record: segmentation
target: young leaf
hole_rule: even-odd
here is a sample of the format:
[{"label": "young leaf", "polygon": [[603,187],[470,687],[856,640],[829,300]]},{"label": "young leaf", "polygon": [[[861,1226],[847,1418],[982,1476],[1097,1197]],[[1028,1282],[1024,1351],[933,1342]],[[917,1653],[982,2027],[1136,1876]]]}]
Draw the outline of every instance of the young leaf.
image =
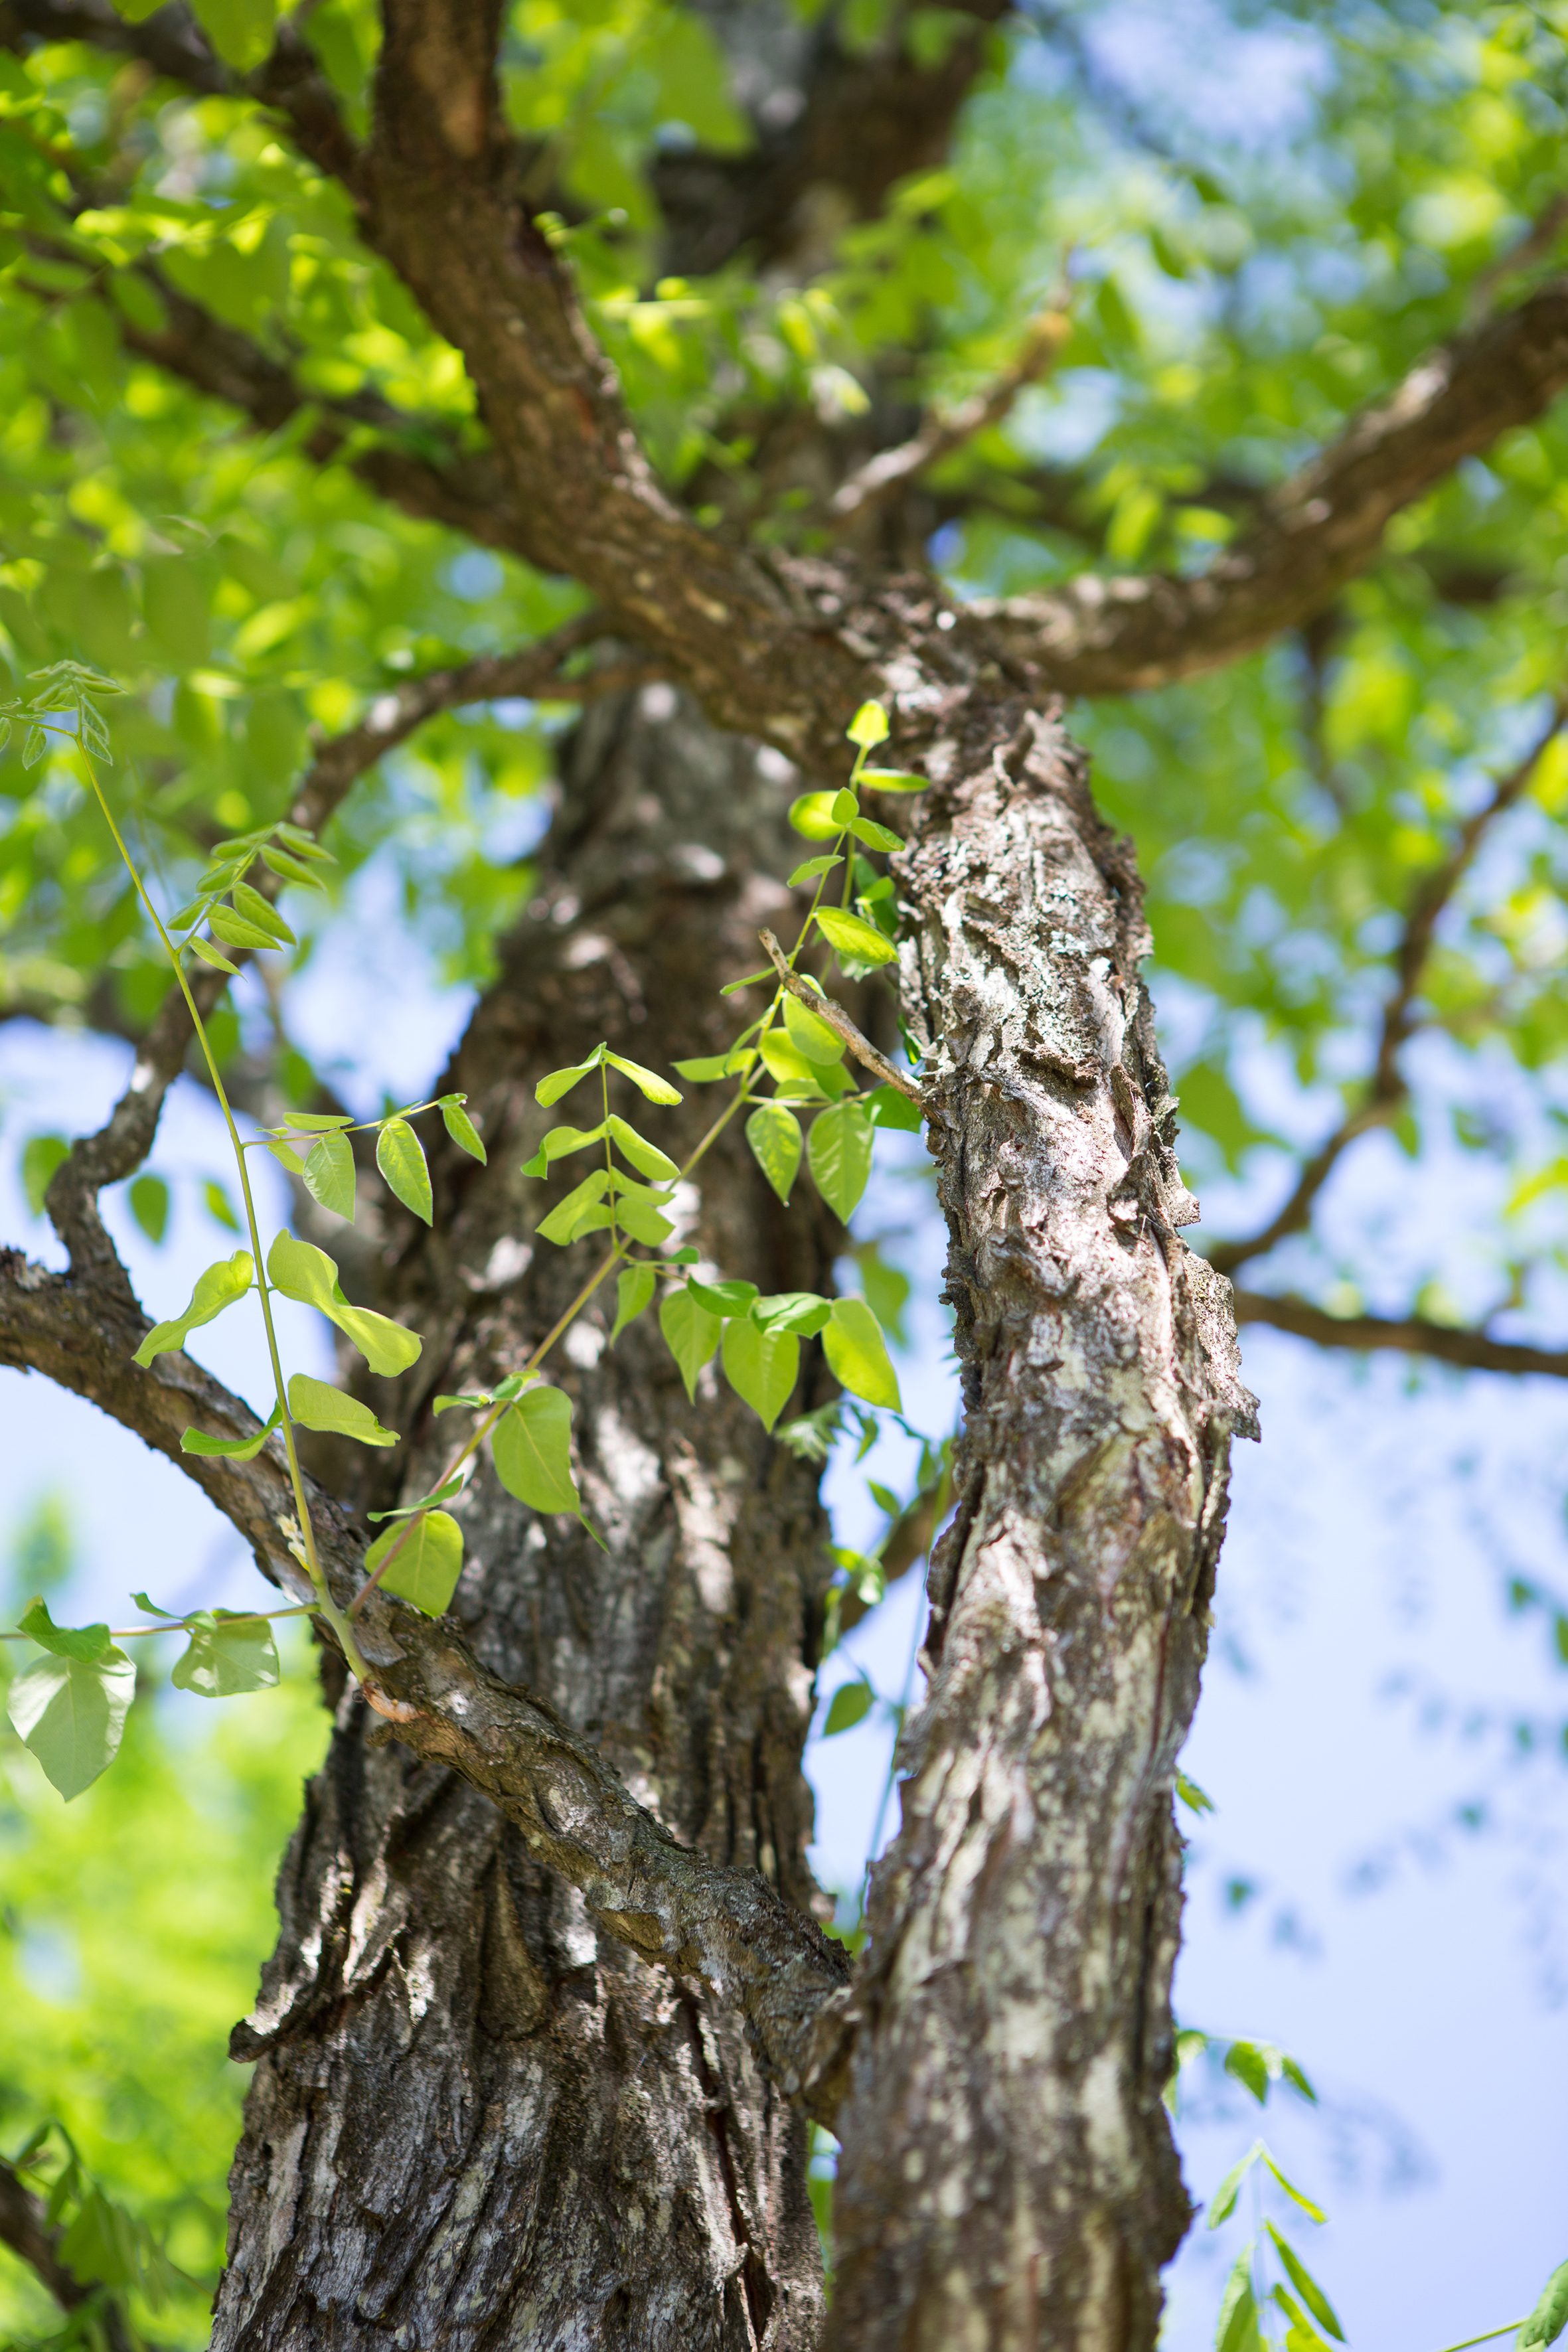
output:
[{"label": "young leaf", "polygon": [[1327,2218],[1325,2212],[1300,2191],[1289,2181],[1267,2149],[1262,2148],[1263,2159],[1278,2183],[1286,2193],[1309,2218],[1319,2223],[1324,2223]]},{"label": "young leaf", "polygon": [[1568,2261],[1552,2273],[1534,2309],[1521,2328],[1518,2340],[1520,2352],[1532,2352],[1532,2348],[1548,2347],[1557,2340],[1568,2324]]},{"label": "young leaf", "polygon": [[355,1209],[355,1179],[353,1151],[346,1136],[339,1130],[321,1134],[304,1161],[303,1178],[308,1190],[322,1207],[352,1223]]},{"label": "young leaf", "polygon": [[333,1322],[363,1354],[374,1373],[393,1379],[408,1370],[422,1351],[422,1338],[395,1321],[374,1311],[349,1305],[339,1285],[337,1265],[325,1253],[282,1232],[273,1243],[268,1260],[268,1278],[283,1296],[313,1307]]},{"label": "young leaf", "polygon": [[324,890],[325,885],[321,877],[311,869],[310,866],[288,851],[274,845],[264,845],[260,854],[267,866],[282,880],[319,890]]},{"label": "young leaf", "polygon": [[736,1280],[710,1285],[702,1283],[693,1277],[689,1280],[689,1289],[700,1306],[721,1319],[747,1314],[757,1297],[756,1286],[747,1281]]},{"label": "young leaf", "polygon": [[552,1072],[538,1083],[535,1089],[535,1098],[541,1107],[550,1107],[570,1091],[591,1071],[600,1066],[605,1056],[607,1048],[602,1044],[582,1063]]},{"label": "young leaf", "polygon": [[709,1313],[690,1294],[689,1287],[683,1284],[668,1291],[659,1307],[660,1329],[680,1372],[689,1398],[694,1402],[697,1376],[716,1352],[722,1327],[720,1318]]},{"label": "young leaf", "polygon": [[280,1425],[281,1409],[275,1404],[271,1414],[262,1429],[251,1439],[228,1441],[216,1439],[193,1428],[188,1428],[182,1433],[181,1449],[184,1453],[203,1457],[216,1457],[244,1461],[254,1460],[271,1433]]},{"label": "young leaf", "polygon": [[1252,2273],[1253,2244],[1249,2242],[1242,2251],[1234,2266],[1220,2305],[1215,2334],[1215,2352],[1261,2352],[1262,2344]]},{"label": "young leaf", "polygon": [[[474,1466],[471,1458],[458,1472],[437,1488],[408,1505],[386,1510],[367,1512],[365,1516],[374,1524],[416,1517],[462,1491]],[[458,1401],[447,1399],[440,1402],[451,1402]],[[482,1401],[488,1402],[493,1400],[487,1398]]]},{"label": "young leaf", "polygon": [[896,960],[896,950],[877,928],[861,918],[840,909],[818,908],[814,919],[837,952],[868,965],[882,965]]},{"label": "young leaf", "polygon": [[492,1393],[488,1391],[478,1391],[455,1394],[439,1394],[433,1400],[432,1410],[433,1415],[438,1415],[448,1410],[460,1408],[478,1409],[487,1407],[496,1401]]},{"label": "young leaf", "polygon": [[792,994],[785,994],[783,1007],[785,1030],[790,1040],[809,1065],[833,1064],[842,1060],[846,1050],[843,1039]]},{"label": "young leaf", "polygon": [[75,1628],[56,1626],[42,1596],[33,1598],[19,1621],[19,1631],[52,1654],[89,1664],[107,1653],[110,1645],[107,1622]]},{"label": "young leaf", "polygon": [[155,1245],[161,1244],[167,1229],[170,1203],[169,1187],[163,1178],[150,1173],[139,1177],[130,1185],[129,1201],[132,1215],[142,1230]]},{"label": "young leaf", "polygon": [[581,1181],[535,1228],[539,1236],[563,1247],[591,1227],[587,1222],[609,1188],[609,1171],[601,1168]]},{"label": "young leaf", "polygon": [[929,788],[929,780],[913,773],[891,770],[862,768],[857,781],[861,788],[894,793],[908,793],[921,792]]},{"label": "young leaf", "polygon": [[1267,2103],[1269,2085],[1269,2075],[1266,2059],[1254,2044],[1239,2041],[1231,2043],[1225,2061],[1225,2071],[1245,2086],[1261,2105]]},{"label": "young leaf", "polygon": [[568,1156],[591,1144],[603,1140],[607,1131],[607,1123],[603,1121],[596,1128],[585,1130],[568,1125],[555,1127],[547,1131],[531,1160],[521,1165],[520,1172],[526,1177],[541,1180],[546,1176],[550,1166],[557,1159]]},{"label": "young leaf", "polygon": [[823,841],[836,839],[845,829],[843,823],[834,815],[837,794],[826,792],[814,792],[800,795],[789,805],[788,819],[791,826],[806,839]]},{"label": "young leaf", "polygon": [[[408,1601],[429,1617],[439,1617],[448,1607],[462,1569],[463,1535],[457,1520],[444,1511],[431,1509],[419,1517],[401,1543],[395,1559],[380,1580],[381,1589]],[[368,1576],[400,1539],[402,1531],[395,1525],[369,1547],[363,1562]]]},{"label": "young leaf", "polygon": [[732,1074],[730,1067],[731,1055],[721,1055],[697,1057],[676,1061],[671,1065],[679,1075],[696,1084],[714,1083]]},{"label": "young leaf", "polygon": [[795,869],[788,877],[787,887],[792,888],[799,887],[831,871],[843,861],[840,855],[822,855],[805,861]]},{"label": "young leaf", "polygon": [[766,1179],[786,1207],[802,1156],[802,1133],[798,1120],[781,1104],[771,1102],[760,1105],[747,1121],[745,1137]]},{"label": "young leaf", "polygon": [[644,1311],[652,1299],[657,1285],[657,1274],[654,1265],[638,1264],[627,1267],[618,1276],[616,1316],[609,1336],[609,1343],[612,1347],[622,1330]]},{"label": "young leaf", "polygon": [[807,1059],[787,1033],[771,1029],[760,1041],[760,1051],[764,1066],[777,1083],[807,1098],[818,1096],[826,1080],[826,1070],[833,1066],[815,1064]]},{"label": "young leaf", "polygon": [[239,968],[209,941],[200,937],[193,937],[186,943],[200,959],[211,967],[237,976]]},{"label": "young leaf", "polygon": [[67,1157],[70,1148],[66,1139],[58,1135],[37,1135],[28,1139],[23,1149],[21,1162],[22,1181],[29,1210],[35,1217],[42,1213],[48,1185],[58,1169]]},{"label": "young leaf", "polygon": [[655,1203],[655,1198],[640,1187],[629,1192],[617,1186],[616,1215],[619,1224],[631,1238],[652,1247],[658,1247],[672,1234],[675,1226]]},{"label": "young leaf", "polygon": [[1214,1801],[1198,1784],[1179,1769],[1175,1776],[1175,1794],[1194,1813],[1200,1816],[1215,1811]]},{"label": "young leaf", "polygon": [[276,835],[288,844],[289,847],[300,857],[317,862],[336,863],[335,856],[319,844],[309,831],[288,821],[279,821],[273,829]]},{"label": "young leaf", "polygon": [[160,1354],[182,1348],[190,1331],[216,1318],[248,1291],[254,1277],[254,1261],[243,1249],[206,1268],[196,1281],[190,1302],[179,1317],[159,1323],[147,1334],[132,1359],[143,1370]]},{"label": "young leaf", "polygon": [[396,1197],[416,1215],[433,1226],[433,1197],[427,1166],[422,1146],[412,1126],[403,1118],[392,1118],[384,1123],[377,1140],[376,1160],[379,1171]]},{"label": "young leaf", "polygon": [[241,918],[269,936],[279,946],[298,945],[296,935],[266,898],[251,886],[243,881],[236,881],[232,887],[231,896],[235,910]]},{"label": "young leaf", "polygon": [[213,907],[208,918],[211,929],[226,945],[256,952],[275,950],[280,944],[270,933],[219,904]]},{"label": "young leaf", "polygon": [[872,1164],[874,1132],[870,1119],[858,1099],[849,1099],[820,1113],[812,1124],[808,1139],[808,1159],[812,1175],[825,1202],[846,1223],[865,1192]]},{"label": "young leaf", "polygon": [[265,1620],[220,1610],[202,1613],[191,1621],[191,1644],[170,1674],[172,1685],[205,1697],[222,1698],[277,1686],[279,1677],[279,1660],[271,1627]]},{"label": "young leaf", "polygon": [[136,1669],[123,1653],[111,1645],[89,1663],[69,1656],[52,1656],[40,1661],[13,1681],[7,1694],[7,1712],[12,1724],[62,1798],[68,1802],[90,1786],[113,1759],[121,1746],[125,1718],[135,1687]]},{"label": "young leaf", "polygon": [[860,749],[870,749],[888,739],[889,725],[885,708],[876,701],[868,701],[860,706],[846,732],[847,740]]},{"label": "young leaf", "polygon": [[1311,2315],[1329,2334],[1342,2343],[1345,2341],[1342,2328],[1328,2298],[1289,2242],[1270,2221],[1266,2221],[1265,2225],[1287,2272]]},{"label": "young leaf", "polygon": [[288,1382],[289,1411],[294,1419],[307,1427],[328,1433],[342,1435],[369,1445],[389,1447],[400,1443],[397,1433],[384,1429],[369,1406],[336,1389],[304,1374],[294,1374]]},{"label": "young leaf", "polygon": [[1223,2179],[1208,2210],[1207,2227],[1212,2230],[1221,2225],[1234,2210],[1243,2181],[1254,2164],[1266,2154],[1263,2143],[1258,2139]]},{"label": "young leaf", "polygon": [[528,1390],[501,1417],[490,1437],[497,1473],[506,1489],[538,1513],[582,1515],[581,1498],[570,1468],[571,1402],[560,1389],[542,1386]]},{"label": "young leaf", "polygon": [[847,1297],[835,1300],[821,1338],[828,1366],[844,1389],[869,1403],[902,1411],[899,1385],[877,1320],[864,1299]]},{"label": "young leaf", "polygon": [[226,1189],[216,1180],[208,1179],[203,1184],[203,1202],[209,1215],[223,1227],[233,1233],[239,1233],[243,1228]]},{"label": "young leaf", "polygon": [[727,983],[719,990],[721,995],[728,996],[761,982],[772,982],[774,977],[773,970],[771,966]]},{"label": "young leaf", "polygon": [[824,1328],[831,1314],[832,1302],[815,1294],[795,1292],[758,1297],[753,1303],[751,1312],[762,1329],[791,1331],[802,1337],[814,1337]]},{"label": "young leaf", "polygon": [[851,826],[859,811],[859,803],[854,791],[845,788],[834,793],[832,804],[832,814],[837,822],[842,826]]},{"label": "young leaf", "polygon": [[623,1118],[612,1113],[606,1123],[610,1137],[629,1162],[643,1174],[667,1182],[675,1181],[679,1175],[679,1166],[664,1153],[642,1137]]},{"label": "young leaf", "polygon": [[274,1131],[280,1134],[288,1130],[314,1134],[348,1129],[355,1123],[349,1114],[328,1114],[297,1110],[289,1112],[281,1128]]},{"label": "young leaf", "polygon": [[303,1177],[306,1171],[306,1162],[291,1146],[279,1139],[269,1139],[265,1148],[289,1173]]},{"label": "young leaf", "polygon": [[900,850],[906,845],[902,838],[889,829],[869,819],[860,816],[856,819],[850,829],[856,839],[868,846],[888,853]]},{"label": "young leaf", "polygon": [[461,1102],[452,1098],[443,1098],[440,1105],[444,1123],[449,1137],[464,1151],[482,1164],[487,1164],[487,1154],[485,1147]]},{"label": "young leaf", "polygon": [[628,1077],[649,1101],[661,1106],[677,1106],[684,1099],[679,1092],[664,1078],[630,1059],[606,1050],[605,1058],[608,1065]]},{"label": "young leaf", "polygon": [[823,1726],[822,1738],[834,1737],[858,1725],[869,1712],[874,1701],[874,1692],[867,1681],[862,1679],[843,1685],[835,1694]]},{"label": "young leaf", "polygon": [[798,1370],[800,1342],[793,1334],[781,1330],[765,1332],[748,1316],[739,1314],[723,1324],[722,1366],[731,1388],[756,1412],[770,1433],[795,1388]]}]

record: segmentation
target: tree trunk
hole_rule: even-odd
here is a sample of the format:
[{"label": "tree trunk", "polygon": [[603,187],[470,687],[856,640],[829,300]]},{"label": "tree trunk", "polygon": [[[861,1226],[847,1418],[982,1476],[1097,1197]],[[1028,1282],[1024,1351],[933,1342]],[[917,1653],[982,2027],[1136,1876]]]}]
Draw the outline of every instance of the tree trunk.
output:
[{"label": "tree trunk", "polygon": [[[735,2011],[595,1929],[576,1890],[543,1867],[485,1795],[396,1741],[356,1694],[347,1698],[279,1884],[283,1936],[235,2054],[258,2060],[235,2172],[231,2242],[214,2345],[253,2352],[371,2347],[808,2347],[819,2334],[822,2266],[805,2179],[805,2121],[760,2074]],[[707,1370],[691,1405],[648,1313],[608,1353],[597,1300],[553,1360],[574,1400],[584,1499],[607,1551],[571,1521],[535,1517],[482,1467],[461,1507],[468,1558],[454,1608],[483,1662],[554,1705],[682,1841],[721,1862],[756,1867],[795,1906],[820,1904],[805,1863],[812,1801],[800,1769],[829,1564],[815,1480]],[[496,1380],[523,1360],[583,1283],[595,1244],[563,1252],[526,1240],[547,1196],[517,1172],[545,1124],[532,1088],[546,1068],[578,1059],[603,1037],[645,1061],[721,1048],[736,1022],[716,986],[757,962],[756,928],[779,919],[789,860],[784,763],[710,729],[664,687],[591,712],[574,740],[540,892],[444,1081],[465,1087],[489,1148],[489,1167],[437,1157],[436,1235],[386,1204],[378,1305],[405,1311],[426,1337],[419,1398],[358,1383],[415,1438],[404,1492],[426,1491],[455,1424],[428,1415],[433,1394]],[[803,1192],[786,1217],[732,1131],[713,1152],[687,1211],[704,1258],[773,1289],[827,1289],[839,1227]],[[694,1088],[681,1112],[653,1114],[661,1147],[690,1150],[716,1104]],[[807,1349],[805,1405],[820,1402],[818,1350]],[[629,1088],[621,1111],[653,1125]]]}]

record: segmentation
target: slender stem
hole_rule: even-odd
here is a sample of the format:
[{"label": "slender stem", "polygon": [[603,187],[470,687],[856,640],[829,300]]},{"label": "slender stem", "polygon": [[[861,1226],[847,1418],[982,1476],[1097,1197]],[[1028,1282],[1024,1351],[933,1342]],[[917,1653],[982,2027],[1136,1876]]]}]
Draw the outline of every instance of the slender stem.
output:
[{"label": "slender stem", "polygon": [[183,964],[123,840],[93,764],[79,737],[76,745],[96,798],[141,901],[162,942],[184,996],[226,1127],[239,1177],[281,1427],[307,1571],[317,1594],[317,1606],[339,1636],[350,1665],[363,1682],[369,1673],[350,1622],[332,1599],[320,1560],[294,1434],[266,1276],[259,1227],[244,1150],[209,1039]]},{"label": "slender stem", "polygon": [[1458,2344],[1444,2347],[1442,2352],[1470,2352],[1470,2347],[1494,2340],[1500,2336],[1513,2333],[1525,2324],[1521,2321],[1509,2324],[1501,2327],[1463,2340]]},{"label": "slender stem", "polygon": [[[109,1628],[110,1638],[113,1641],[191,1631],[189,1617],[173,1617],[160,1623],[126,1628]],[[258,1622],[268,1622],[297,1615],[317,1613],[317,1603],[299,1604],[276,1610],[226,1613],[223,1622],[225,1625]],[[26,1640],[34,1638],[20,1631],[2,1631],[0,1640]]]},{"label": "slender stem", "polygon": [[603,1118],[605,1129],[604,1139],[605,1167],[607,1178],[606,1197],[610,1218],[609,1237],[613,1249],[620,1244],[616,1213],[615,1171],[611,1141],[608,1130],[607,1065],[600,1062]]}]

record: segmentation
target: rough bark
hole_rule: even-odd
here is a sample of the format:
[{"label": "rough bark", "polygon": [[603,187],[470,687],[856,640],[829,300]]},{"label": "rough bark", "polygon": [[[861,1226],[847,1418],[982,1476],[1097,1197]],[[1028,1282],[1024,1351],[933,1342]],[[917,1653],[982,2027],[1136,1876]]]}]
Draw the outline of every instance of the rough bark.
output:
[{"label": "rough bark", "polygon": [[[637,1953],[651,1927],[628,1911],[607,1934],[567,1880],[543,1865],[523,1823],[570,1838],[572,1795],[559,1777],[503,1813],[436,1755],[420,1757],[351,1696],[280,1880],[283,1938],[236,2053],[259,2059],[235,2176],[231,2247],[214,2345],[267,2347],[810,2345],[820,2315],[820,2264],[804,2179],[804,2118],[763,2075],[736,2008]],[[708,1374],[692,1407],[647,1318],[607,1353],[595,1311],[566,1350],[585,1499],[609,1552],[570,1522],[537,1519],[483,1471],[463,1509],[468,1557],[455,1611],[470,1644],[503,1684],[543,1698],[702,1859],[754,1868],[798,1915],[815,1895],[804,1860],[811,1803],[799,1768],[828,1564],[813,1480]],[[641,709],[600,705],[580,734],[540,898],[452,1066],[490,1142],[489,1167],[437,1158],[438,1252],[388,1208],[382,1297],[427,1335],[418,1396],[376,1392],[416,1438],[404,1488],[422,1492],[458,1418],[432,1422],[421,1400],[500,1376],[545,1330],[581,1281],[594,1244],[567,1254],[525,1240],[545,1196],[516,1172],[543,1125],[532,1082],[605,1035],[645,1059],[710,1049],[732,1016],[713,988],[754,958],[756,922],[778,914],[781,788],[757,777],[752,752],[644,698]],[[778,1287],[826,1286],[836,1230],[823,1215],[784,1214],[740,1153],[721,1150],[689,1213],[705,1255]],[[660,1140],[694,1142],[713,1106],[710,1094],[660,1121]]]}]

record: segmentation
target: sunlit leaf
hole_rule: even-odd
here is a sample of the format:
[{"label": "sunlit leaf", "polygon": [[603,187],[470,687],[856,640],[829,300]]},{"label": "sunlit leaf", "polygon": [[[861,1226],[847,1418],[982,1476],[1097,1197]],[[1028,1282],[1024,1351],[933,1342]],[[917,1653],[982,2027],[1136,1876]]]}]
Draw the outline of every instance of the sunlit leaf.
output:
[{"label": "sunlit leaf", "polygon": [[326,1433],[342,1435],[362,1444],[380,1447],[393,1446],[400,1442],[397,1433],[384,1428],[369,1406],[326,1383],[301,1373],[289,1378],[287,1390],[289,1414],[305,1426]]},{"label": "sunlit leaf", "polygon": [[399,1117],[385,1121],[377,1139],[376,1155],[377,1168],[397,1199],[427,1224],[433,1224],[433,1199],[430,1179],[423,1148],[411,1124]]},{"label": "sunlit leaf", "polygon": [[89,1662],[68,1656],[47,1656],[11,1681],[5,1703],[12,1725],[62,1798],[68,1802],[92,1784],[114,1759],[121,1742],[125,1718],[135,1689],[136,1669],[121,1651],[110,1645]]},{"label": "sunlit leaf", "polygon": [[497,1473],[510,1493],[539,1513],[581,1515],[581,1499],[569,1463],[572,1404],[561,1389],[536,1385],[510,1406],[490,1434]]},{"label": "sunlit leaf", "polygon": [[799,1122],[784,1106],[772,1102],[760,1105],[748,1118],[745,1130],[748,1144],[771,1186],[786,1207],[802,1157],[803,1140]]},{"label": "sunlit leaf", "polygon": [[374,1373],[391,1378],[406,1371],[419,1356],[423,1343],[420,1336],[378,1312],[349,1304],[339,1285],[337,1265],[327,1254],[282,1232],[273,1243],[268,1260],[268,1278],[282,1295],[313,1307],[333,1322],[363,1354]]},{"label": "sunlit leaf", "polygon": [[227,1697],[276,1686],[279,1677],[279,1661],[271,1625],[262,1619],[218,1610],[190,1618],[191,1643],[170,1675],[174,1685],[209,1698]]},{"label": "sunlit leaf", "polygon": [[770,1433],[794,1390],[798,1373],[800,1342],[794,1334],[781,1328],[764,1330],[746,1314],[733,1315],[724,1322],[721,1347],[722,1368],[731,1388],[756,1412]]},{"label": "sunlit leaf", "polygon": [[243,1250],[207,1267],[196,1281],[190,1302],[179,1316],[155,1325],[142,1340],[132,1360],[144,1369],[160,1354],[182,1348],[190,1331],[215,1319],[247,1294],[255,1276],[254,1260]]},{"label": "sunlit leaf", "polygon": [[864,1194],[872,1165],[874,1133],[870,1118],[859,1101],[851,1098],[816,1115],[808,1132],[807,1155],[812,1176],[825,1202],[846,1223]]},{"label": "sunlit leaf", "polygon": [[645,1311],[653,1297],[657,1284],[656,1269],[650,1265],[636,1265],[624,1268],[617,1279],[617,1305],[616,1317],[609,1337],[609,1344],[613,1346],[623,1329]]},{"label": "sunlit leaf", "polygon": [[879,1326],[865,1300],[850,1297],[835,1300],[821,1337],[829,1368],[844,1388],[871,1404],[902,1410],[900,1391]]},{"label": "sunlit leaf", "polygon": [[363,1563],[367,1577],[374,1572],[387,1554],[397,1546],[395,1558],[380,1577],[380,1589],[405,1600],[430,1617],[439,1616],[448,1608],[461,1571],[464,1548],[462,1531],[457,1520],[442,1510],[426,1510],[406,1528],[392,1526],[368,1548]]},{"label": "sunlit leaf", "polygon": [[355,1213],[355,1171],[352,1147],[344,1134],[336,1131],[322,1134],[306,1157],[302,1172],[306,1186],[321,1206],[352,1223]]},{"label": "sunlit leaf", "polygon": [[671,1286],[659,1305],[660,1328],[682,1377],[689,1398],[694,1400],[698,1375],[716,1352],[723,1325],[719,1318],[708,1312],[691,1295],[688,1285]]}]

